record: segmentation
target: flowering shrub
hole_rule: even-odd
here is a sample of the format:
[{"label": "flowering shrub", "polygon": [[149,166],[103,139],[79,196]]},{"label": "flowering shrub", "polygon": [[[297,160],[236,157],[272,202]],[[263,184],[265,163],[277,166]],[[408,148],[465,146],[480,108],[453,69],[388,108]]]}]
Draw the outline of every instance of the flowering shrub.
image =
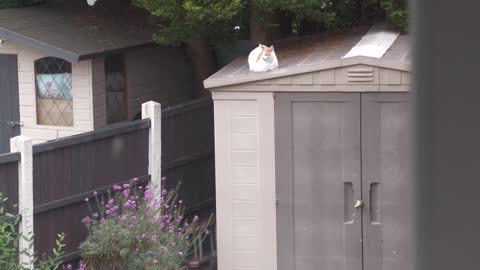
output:
[{"label": "flowering shrub", "polygon": [[18,249],[19,239],[25,239],[29,244],[33,244],[33,236],[22,235],[18,230],[18,226],[20,218],[18,215],[14,215],[6,212],[4,206],[3,206],[7,200],[0,192],[0,270],[20,270],[29,269],[28,264],[30,263],[24,264],[19,261],[19,255],[22,254],[31,258],[31,264],[38,265],[34,270],[55,270],[59,269],[62,262],[60,258],[62,256],[65,245],[63,243],[65,234],[59,234],[56,242],[56,246],[53,250],[53,256],[48,257],[44,256],[41,260],[34,254],[28,254],[24,251],[19,251]]},{"label": "flowering shrub", "polygon": [[140,270],[161,269],[177,269],[181,267],[185,259],[189,256],[195,241],[202,240],[208,232],[206,228],[208,222],[204,225],[200,225],[197,215],[190,221],[184,217],[184,208],[181,200],[177,198],[178,185],[173,191],[160,190],[156,187],[137,185],[139,180],[135,179],[129,183],[113,186],[113,192],[109,191],[106,196],[99,196],[94,192],[95,202],[90,202],[86,199],[91,211],[90,215],[81,220],[88,228],[88,237],[80,247],[87,269],[136,269]]}]

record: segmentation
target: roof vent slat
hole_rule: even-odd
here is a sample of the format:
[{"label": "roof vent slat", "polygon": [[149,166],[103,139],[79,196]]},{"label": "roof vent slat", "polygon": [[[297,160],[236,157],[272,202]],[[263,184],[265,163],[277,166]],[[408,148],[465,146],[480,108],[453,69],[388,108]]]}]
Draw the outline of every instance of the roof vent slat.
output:
[{"label": "roof vent slat", "polygon": [[374,69],[372,68],[353,68],[347,70],[347,77],[349,82],[373,82],[374,80]]}]

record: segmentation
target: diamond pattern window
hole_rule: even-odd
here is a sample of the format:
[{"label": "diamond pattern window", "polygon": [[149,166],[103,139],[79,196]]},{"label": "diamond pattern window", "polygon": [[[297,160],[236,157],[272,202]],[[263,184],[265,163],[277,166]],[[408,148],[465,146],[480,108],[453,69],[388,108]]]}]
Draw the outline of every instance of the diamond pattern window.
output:
[{"label": "diamond pattern window", "polygon": [[55,126],[73,126],[73,108],[72,85],[72,64],[64,60],[53,57],[47,57],[36,60],[34,64],[35,71],[35,75],[37,114],[37,124]]},{"label": "diamond pattern window", "polygon": [[126,80],[124,59],[123,55],[117,54],[119,55],[114,55],[105,57],[105,79],[106,101],[107,120],[107,124],[112,124],[118,122],[127,120],[127,113],[126,90]]}]

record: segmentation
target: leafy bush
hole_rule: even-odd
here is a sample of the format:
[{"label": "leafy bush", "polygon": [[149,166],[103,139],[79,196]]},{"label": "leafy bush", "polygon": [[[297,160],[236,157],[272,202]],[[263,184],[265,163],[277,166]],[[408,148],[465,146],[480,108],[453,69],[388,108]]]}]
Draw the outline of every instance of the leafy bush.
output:
[{"label": "leafy bush", "polygon": [[20,219],[19,215],[14,215],[6,212],[4,205],[7,200],[0,192],[0,269],[5,270],[20,270],[29,269],[27,264],[20,263],[19,256],[21,253],[30,257],[34,265],[38,263],[38,267],[34,270],[55,270],[60,269],[62,262],[60,258],[63,254],[62,250],[65,246],[63,243],[65,235],[60,233],[56,242],[56,246],[53,250],[53,255],[40,260],[35,254],[28,254],[23,251],[19,251],[19,239],[25,239],[31,246],[33,243],[33,235],[26,236],[18,232],[18,226]]},{"label": "leafy bush", "polygon": [[195,241],[202,240],[208,232],[206,228],[208,223],[201,225],[196,215],[190,223],[184,216],[184,208],[181,200],[177,200],[178,187],[170,192],[164,190],[157,192],[155,187],[137,185],[137,179],[121,186],[117,185],[113,186],[113,192],[109,192],[104,196],[99,196],[95,193],[95,201],[93,205],[89,202],[91,214],[83,219],[89,233],[86,241],[81,244],[80,248],[88,269],[136,269],[140,270],[161,269],[178,269],[183,265],[185,258],[189,256]]},{"label": "leafy bush", "polygon": [[406,32],[408,29],[408,13],[405,0],[383,0],[383,6],[387,15],[387,17],[390,23],[394,26],[402,31]]}]

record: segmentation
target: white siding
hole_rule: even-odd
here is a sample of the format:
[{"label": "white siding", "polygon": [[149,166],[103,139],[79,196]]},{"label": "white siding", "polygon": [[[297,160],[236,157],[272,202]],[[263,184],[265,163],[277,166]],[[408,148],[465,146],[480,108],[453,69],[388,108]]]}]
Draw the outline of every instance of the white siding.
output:
[{"label": "white siding", "polygon": [[213,97],[215,101],[215,134],[216,156],[217,222],[218,268],[224,270],[276,270],[276,234],[274,160],[274,124],[273,93],[224,93],[214,92]]},{"label": "white siding", "polygon": [[72,64],[72,73],[73,79],[72,83],[73,91],[74,127],[64,127],[37,125],[36,114],[35,83],[34,74],[34,61],[38,59],[47,56],[37,51],[24,47],[7,40],[3,44],[0,48],[0,53],[15,54],[18,56],[18,74],[19,88],[20,120],[24,125],[21,129],[21,134],[30,137],[36,143],[93,130],[92,100],[91,61],[83,61],[78,64]]}]

